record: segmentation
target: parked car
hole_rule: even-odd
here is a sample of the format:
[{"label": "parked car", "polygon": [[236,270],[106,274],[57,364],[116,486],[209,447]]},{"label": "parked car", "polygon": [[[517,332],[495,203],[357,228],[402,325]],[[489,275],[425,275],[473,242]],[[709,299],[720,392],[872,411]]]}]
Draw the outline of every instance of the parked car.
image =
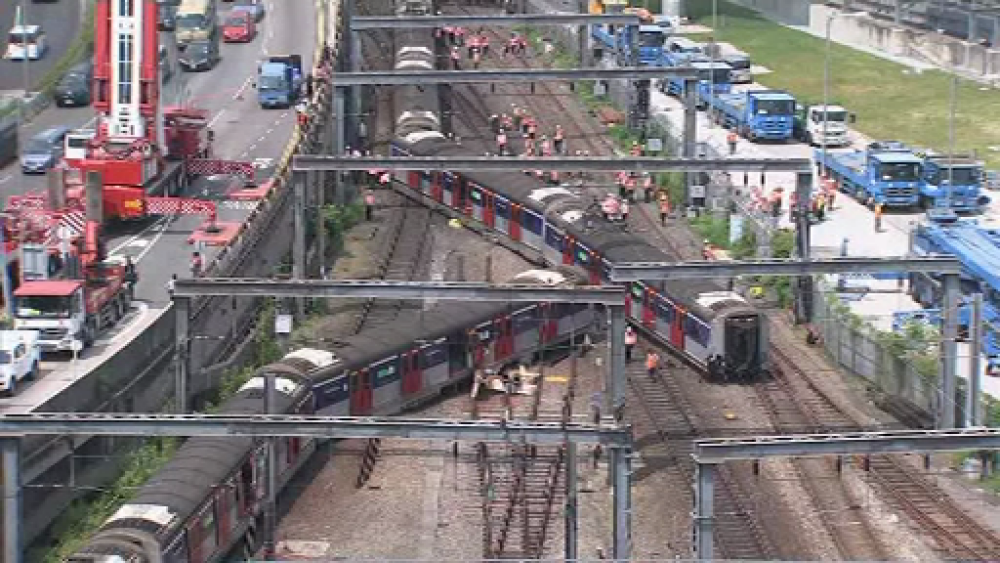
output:
[{"label": "parked car", "polygon": [[249,13],[240,11],[233,11],[226,17],[223,28],[223,40],[226,42],[252,42],[256,34],[256,25],[254,19]]},{"label": "parked car", "polygon": [[37,134],[29,140],[21,154],[21,167],[24,174],[43,174],[57,163],[63,155],[65,138],[69,131],[67,127],[57,126],[45,130]]},{"label": "parked car", "polygon": [[259,22],[265,17],[265,6],[263,0],[236,0],[236,1],[230,12],[245,12],[250,14],[253,18],[255,22]]},{"label": "parked car", "polygon": [[178,57],[181,68],[186,71],[206,71],[212,69],[221,59],[217,41],[194,41],[187,44],[187,47],[180,53]]},{"label": "parked car", "polygon": [[0,393],[8,397],[13,396],[16,392],[18,382],[24,380],[33,380],[39,375],[41,350],[38,345],[39,331],[29,330],[2,330],[0,334]]},{"label": "parked car", "polygon": [[53,98],[57,106],[61,107],[76,106],[85,106],[91,104],[93,68],[91,62],[85,62],[69,70],[56,85],[53,91]]}]

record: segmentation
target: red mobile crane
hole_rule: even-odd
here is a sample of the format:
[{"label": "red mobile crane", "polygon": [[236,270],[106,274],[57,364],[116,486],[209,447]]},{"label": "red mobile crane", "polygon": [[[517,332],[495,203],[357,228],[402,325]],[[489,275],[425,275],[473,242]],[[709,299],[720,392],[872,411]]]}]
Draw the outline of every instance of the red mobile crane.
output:
[{"label": "red mobile crane", "polygon": [[[156,0],[97,0],[95,7],[94,80],[94,107],[98,114],[97,130],[83,137],[82,147],[68,159],[57,174],[64,175],[47,197],[38,195],[12,197],[6,211],[19,218],[34,217],[33,238],[13,236],[15,247],[20,246],[20,285],[15,292],[14,322],[16,328],[40,331],[39,343],[44,350],[79,350],[92,344],[101,330],[114,324],[126,314],[137,278],[133,267],[107,260],[100,235],[103,220],[137,219],[156,214],[189,214],[208,215],[207,223],[199,230],[214,237],[216,242],[224,242],[227,234],[236,232],[239,226],[218,224],[214,202],[174,197],[193,175],[219,173],[253,177],[253,164],[209,160],[211,140],[206,111],[187,108],[161,108]],[[75,227],[66,223],[74,217],[79,221]],[[82,138],[67,139],[67,146]]]}]

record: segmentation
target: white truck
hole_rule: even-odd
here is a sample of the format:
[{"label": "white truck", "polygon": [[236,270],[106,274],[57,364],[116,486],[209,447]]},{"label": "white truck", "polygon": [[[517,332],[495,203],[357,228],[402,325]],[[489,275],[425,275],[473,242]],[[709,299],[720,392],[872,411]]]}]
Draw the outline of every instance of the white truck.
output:
[{"label": "white truck", "polygon": [[9,397],[16,393],[18,382],[25,380],[34,380],[40,372],[40,359],[39,332],[30,330],[0,330],[0,393]]},{"label": "white truck", "polygon": [[[842,147],[851,145],[848,133],[848,123],[855,123],[856,117],[841,106],[831,105],[827,106],[819,105],[808,105],[796,104],[796,108],[794,124],[794,137],[812,146]],[[826,108],[826,116],[827,122],[824,128],[824,108]]]}]

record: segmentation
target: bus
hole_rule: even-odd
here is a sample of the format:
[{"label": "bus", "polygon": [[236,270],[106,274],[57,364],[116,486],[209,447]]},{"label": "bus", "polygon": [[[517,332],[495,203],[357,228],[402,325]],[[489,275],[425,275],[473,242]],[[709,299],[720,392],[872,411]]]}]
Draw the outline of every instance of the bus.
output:
[{"label": "bus", "polygon": [[175,27],[175,36],[178,47],[182,48],[192,41],[208,41],[214,39],[217,32],[217,7],[216,0],[183,0],[177,10],[174,21]]}]

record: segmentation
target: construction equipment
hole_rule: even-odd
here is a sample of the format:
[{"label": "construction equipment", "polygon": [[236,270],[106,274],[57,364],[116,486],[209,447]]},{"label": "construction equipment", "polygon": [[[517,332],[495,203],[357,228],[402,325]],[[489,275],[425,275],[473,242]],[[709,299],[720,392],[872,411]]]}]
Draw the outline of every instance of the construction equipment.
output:
[{"label": "construction equipment", "polygon": [[784,91],[768,90],[753,90],[737,93],[711,93],[707,101],[711,118],[717,123],[735,131],[743,137],[751,141],[764,140],[788,140],[792,137],[795,100],[792,95]]},{"label": "construction equipment", "polygon": [[911,207],[918,203],[920,195],[921,172],[923,161],[904,145],[894,141],[872,143],[864,150],[830,152],[817,149],[815,153],[815,161],[836,183],[839,190],[851,194],[861,203],[881,203],[888,207]]}]

